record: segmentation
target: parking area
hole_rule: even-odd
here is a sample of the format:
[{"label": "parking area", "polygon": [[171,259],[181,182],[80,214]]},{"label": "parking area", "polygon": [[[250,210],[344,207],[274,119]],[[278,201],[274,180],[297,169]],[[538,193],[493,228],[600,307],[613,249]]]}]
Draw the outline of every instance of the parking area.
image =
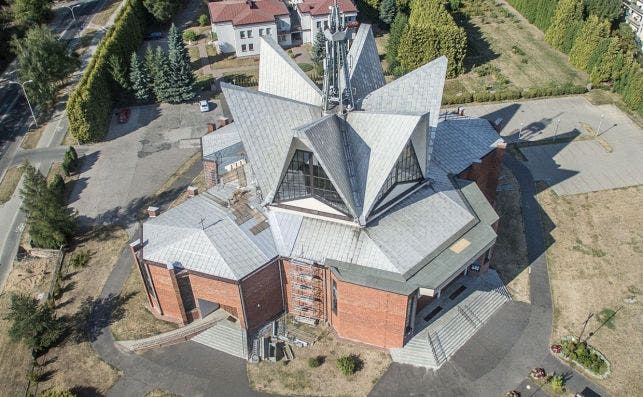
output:
[{"label": "parking area", "polygon": [[[527,159],[525,163],[536,179],[546,181],[558,195],[576,194],[643,184],[643,130],[625,114],[613,105],[593,105],[582,96],[572,97],[554,98],[521,102],[513,104],[489,104],[467,107],[466,113],[472,116],[483,117],[493,122],[498,121],[501,127],[500,133],[508,142],[525,141],[537,141],[548,138],[553,143],[523,147],[520,149]],[[560,143],[553,141],[555,136]]]},{"label": "parking area", "polygon": [[135,213],[144,199],[157,191],[172,174],[193,155],[199,151],[200,137],[207,132],[207,123],[215,123],[221,113],[218,102],[210,101],[210,112],[200,112],[198,103],[173,105],[167,104],[132,107],[127,123],[118,123],[116,114],[113,115],[109,133],[103,142],[89,146],[83,162],[79,178],[75,183],[70,199],[71,205],[80,215],[81,225],[106,224],[122,221],[128,227],[135,219]]}]

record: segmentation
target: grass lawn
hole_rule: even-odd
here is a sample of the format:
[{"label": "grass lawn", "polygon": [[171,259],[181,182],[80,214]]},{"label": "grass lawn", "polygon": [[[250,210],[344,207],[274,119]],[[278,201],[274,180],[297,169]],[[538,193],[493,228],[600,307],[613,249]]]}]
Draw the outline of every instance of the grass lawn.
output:
[{"label": "grass lawn", "polygon": [[3,318],[8,311],[11,293],[23,293],[38,298],[49,289],[57,258],[35,258],[29,257],[19,261],[15,261],[12,270],[7,279],[4,292],[0,296],[0,388],[2,395],[11,396],[24,395],[27,384],[27,374],[31,367],[31,352],[24,344],[11,341],[7,333],[11,323]]},{"label": "grass lawn", "polygon": [[[110,0],[102,10],[94,16],[91,22],[96,25],[100,26],[104,26],[123,0]],[[90,24],[88,29],[95,29]]]},{"label": "grass lawn", "polygon": [[23,170],[21,166],[13,166],[6,171],[4,176],[0,182],[0,205],[5,203],[10,200],[18,185],[23,173]]},{"label": "grass lawn", "polygon": [[36,148],[39,141],[41,137],[45,127],[43,126],[38,128],[27,133],[23,138],[20,145],[22,149],[32,149]]},{"label": "grass lawn", "polygon": [[500,178],[499,186],[511,186],[512,190],[502,190],[497,193],[496,210],[500,217],[500,221],[497,233],[498,237],[493,251],[492,264],[507,287],[513,299],[518,301],[529,302],[529,283],[527,250],[523,225],[520,199],[521,195],[517,180],[508,168],[504,167]]},{"label": "grass lawn", "polygon": [[[553,224],[544,224],[546,230],[551,230],[551,240],[547,251],[554,307],[554,327],[552,336],[554,340],[566,335],[577,335],[589,313],[595,314],[588,324],[585,337],[591,332],[595,332],[589,343],[604,354],[612,364],[612,373],[607,379],[597,381],[615,396],[643,395],[643,378],[640,363],[643,352],[643,340],[640,333],[643,328],[643,246],[643,214],[640,208],[643,190],[639,186],[570,196],[557,196],[550,188],[538,194],[538,200]],[[596,319],[598,314],[605,309],[618,310],[612,328],[606,326],[598,329],[601,323]]]},{"label": "grass lawn", "polygon": [[[264,361],[257,364],[248,364],[247,368],[249,380],[252,387],[260,391],[282,395],[331,396],[364,396],[368,394],[376,382],[389,366],[391,359],[386,351],[337,339],[330,329],[321,326],[316,329],[311,329],[308,333],[314,333],[321,330],[321,338],[311,346],[304,348],[293,347],[295,359],[288,363],[280,362],[273,363]],[[337,369],[336,362],[339,357],[350,354],[356,354],[363,362],[362,368],[353,375],[345,376]],[[323,362],[318,368],[309,368],[308,359],[313,357],[323,357]]]},{"label": "grass lawn", "polygon": [[112,324],[111,330],[116,340],[127,340],[138,339],[148,337],[175,329],[179,326],[175,324],[158,319],[147,309],[148,303],[141,278],[134,264],[120,295],[129,297],[122,307],[123,311],[123,317]]}]

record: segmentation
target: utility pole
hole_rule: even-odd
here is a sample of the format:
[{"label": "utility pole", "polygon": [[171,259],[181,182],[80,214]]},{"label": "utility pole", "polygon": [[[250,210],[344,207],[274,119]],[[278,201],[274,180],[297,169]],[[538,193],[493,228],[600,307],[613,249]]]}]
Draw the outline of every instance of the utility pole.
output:
[{"label": "utility pole", "polygon": [[600,136],[600,132],[604,118],[604,114],[601,114],[600,119],[600,120],[598,128],[596,135],[599,136]]},{"label": "utility pole", "polygon": [[10,80],[7,82],[20,85],[22,89],[32,116],[33,117],[36,128],[38,128],[37,120],[32,107],[25,89],[24,85],[28,83],[32,83],[33,81],[34,80],[29,80],[22,83],[21,83],[17,81],[10,81]]},{"label": "utility pole", "polygon": [[582,336],[585,330],[587,325],[590,320],[594,315],[593,313],[590,313],[585,321],[584,320],[583,326],[578,338],[578,342],[580,343],[582,339]]},{"label": "utility pole", "polygon": [[559,118],[556,123],[554,135],[553,140],[553,142],[555,142],[559,128],[560,120]]}]

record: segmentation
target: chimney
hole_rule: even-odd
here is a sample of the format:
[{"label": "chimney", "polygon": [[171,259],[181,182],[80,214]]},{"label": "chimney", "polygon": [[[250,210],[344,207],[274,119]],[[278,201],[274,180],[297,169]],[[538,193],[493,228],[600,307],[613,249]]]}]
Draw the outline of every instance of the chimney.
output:
[{"label": "chimney", "polygon": [[214,123],[207,123],[207,132],[210,133],[215,131],[217,127],[216,126]]},{"label": "chimney", "polygon": [[159,209],[158,207],[150,206],[147,209],[147,211],[149,218],[154,218],[158,216],[159,214]]},{"label": "chimney", "polygon": [[188,186],[187,190],[188,196],[189,197],[193,197],[197,195],[198,195],[198,188],[194,186]]},{"label": "chimney", "polygon": [[218,118],[219,124],[219,128],[223,127],[229,124],[230,122],[228,118],[224,116],[222,116]]}]

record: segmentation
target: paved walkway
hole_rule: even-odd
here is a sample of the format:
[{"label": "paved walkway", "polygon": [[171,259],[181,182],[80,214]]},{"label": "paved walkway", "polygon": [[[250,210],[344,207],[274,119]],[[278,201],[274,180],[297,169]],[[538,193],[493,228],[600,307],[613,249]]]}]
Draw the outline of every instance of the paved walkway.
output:
[{"label": "paved walkway", "polygon": [[453,358],[436,371],[432,371],[394,363],[372,390],[371,396],[468,396],[482,397],[500,396],[522,383],[531,369],[535,367],[543,367],[550,371],[566,374],[568,389],[574,391],[589,387],[605,396],[609,396],[603,390],[550,355],[548,349],[552,323],[551,317],[552,305],[539,204],[536,200],[534,182],[528,169],[521,163],[510,156],[505,156],[505,163],[512,171],[520,184],[524,223],[530,266],[530,286],[531,304],[510,301],[485,324]]}]

